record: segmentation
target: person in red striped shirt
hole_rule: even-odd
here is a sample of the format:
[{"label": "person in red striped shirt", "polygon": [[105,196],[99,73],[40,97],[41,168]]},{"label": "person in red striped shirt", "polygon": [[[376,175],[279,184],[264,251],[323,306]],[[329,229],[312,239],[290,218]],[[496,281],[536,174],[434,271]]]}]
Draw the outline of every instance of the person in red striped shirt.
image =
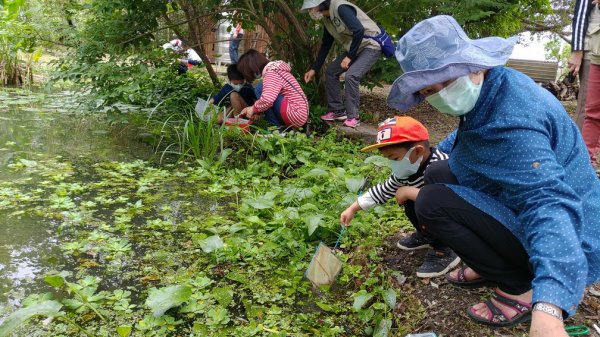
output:
[{"label": "person in red striped shirt", "polygon": [[244,76],[245,80],[249,83],[262,78],[262,82],[254,86],[257,99],[253,105],[242,110],[240,115],[255,120],[264,115],[267,122],[282,129],[295,128],[300,128],[307,123],[309,114],[308,102],[305,94],[297,81],[291,73],[291,68],[289,64],[281,60],[271,61],[254,49],[250,49],[239,58],[237,65],[238,71]]}]

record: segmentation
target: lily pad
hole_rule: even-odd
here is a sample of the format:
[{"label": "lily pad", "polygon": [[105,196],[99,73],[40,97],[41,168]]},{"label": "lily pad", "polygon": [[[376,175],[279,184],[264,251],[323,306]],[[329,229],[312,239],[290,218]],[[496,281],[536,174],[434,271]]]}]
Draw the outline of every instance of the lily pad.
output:
[{"label": "lily pad", "polygon": [[153,312],[154,317],[162,316],[167,310],[180,305],[191,297],[192,293],[192,287],[185,285],[177,285],[158,289],[154,288],[150,289],[149,295],[145,303]]}]

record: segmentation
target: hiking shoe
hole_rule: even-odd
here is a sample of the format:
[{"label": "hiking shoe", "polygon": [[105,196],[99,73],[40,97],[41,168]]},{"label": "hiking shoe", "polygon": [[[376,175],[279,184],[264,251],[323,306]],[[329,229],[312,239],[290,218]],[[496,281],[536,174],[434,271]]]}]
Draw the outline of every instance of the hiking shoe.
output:
[{"label": "hiking shoe", "polygon": [[429,240],[425,238],[420,232],[415,232],[402,238],[397,242],[396,246],[402,250],[411,251],[426,248],[432,248]]},{"label": "hiking shoe", "polygon": [[352,119],[347,119],[343,124],[343,126],[354,128],[355,128],[360,125],[360,121],[358,119],[354,118]]},{"label": "hiking shoe", "polygon": [[416,277],[426,278],[442,276],[458,265],[460,262],[460,258],[449,248],[444,248],[442,249],[430,249],[425,256],[425,260],[421,266],[417,270]]},{"label": "hiking shoe", "polygon": [[337,112],[331,111],[326,114],[321,116],[320,118],[325,121],[343,121],[347,119],[346,112],[342,110],[343,111],[335,111]]}]

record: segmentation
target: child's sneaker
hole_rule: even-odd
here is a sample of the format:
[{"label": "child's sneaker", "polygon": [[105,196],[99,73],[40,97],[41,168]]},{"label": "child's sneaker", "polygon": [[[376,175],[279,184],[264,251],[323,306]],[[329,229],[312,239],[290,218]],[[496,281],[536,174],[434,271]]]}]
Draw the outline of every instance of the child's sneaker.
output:
[{"label": "child's sneaker", "polygon": [[427,248],[431,248],[430,241],[424,237],[421,233],[417,232],[413,232],[413,233],[402,238],[396,243],[397,247],[403,250],[410,251]]},{"label": "child's sneaker", "polygon": [[331,111],[326,114],[321,116],[320,118],[325,121],[343,121],[347,119],[346,112],[343,110],[339,111]]},{"label": "child's sneaker", "polygon": [[360,121],[358,119],[354,118],[352,119],[347,119],[343,124],[343,126],[354,128],[355,128],[360,125]]},{"label": "child's sneaker", "polygon": [[445,248],[441,249],[430,249],[426,255],[425,260],[421,266],[417,268],[417,277],[426,278],[442,276],[458,265],[461,260],[450,248]]}]

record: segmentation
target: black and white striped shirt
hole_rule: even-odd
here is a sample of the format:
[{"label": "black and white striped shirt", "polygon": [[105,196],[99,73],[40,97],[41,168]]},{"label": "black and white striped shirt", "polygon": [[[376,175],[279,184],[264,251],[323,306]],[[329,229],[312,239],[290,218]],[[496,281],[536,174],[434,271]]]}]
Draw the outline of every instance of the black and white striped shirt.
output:
[{"label": "black and white striped shirt", "polygon": [[424,172],[431,163],[441,160],[447,160],[450,156],[434,147],[432,146],[430,155],[416,173],[406,179],[401,179],[397,178],[392,174],[389,179],[384,182],[372,187],[364,194],[358,197],[357,202],[362,210],[369,210],[377,205],[381,205],[385,203],[389,200],[395,197],[395,194],[398,189],[403,186],[412,186],[420,188],[424,183]]},{"label": "black and white striped shirt", "polygon": [[572,51],[579,51],[584,50],[584,43],[588,25],[589,23],[589,15],[592,11],[594,4],[591,2],[594,0],[577,0],[576,2],[574,15],[572,25],[572,39],[571,43]]}]

